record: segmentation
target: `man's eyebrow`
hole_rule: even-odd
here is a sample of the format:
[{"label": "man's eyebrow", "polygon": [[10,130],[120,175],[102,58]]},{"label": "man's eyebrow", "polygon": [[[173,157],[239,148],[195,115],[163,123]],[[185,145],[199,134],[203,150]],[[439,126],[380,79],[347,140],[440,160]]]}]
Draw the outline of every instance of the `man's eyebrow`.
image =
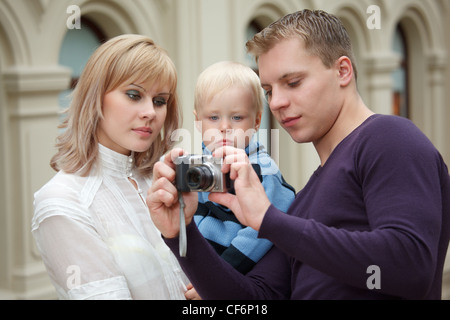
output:
[{"label": "man's eyebrow", "polygon": [[[283,75],[277,80],[279,81],[284,80],[291,77],[298,76],[302,77],[307,74],[306,73],[305,71],[298,71],[294,72],[290,72]],[[269,87],[272,85],[268,84],[261,83],[261,87]]]},{"label": "man's eyebrow", "polygon": [[291,72],[286,74],[279,78],[279,80],[283,80],[287,78],[296,77],[303,77],[307,74],[306,73],[305,71],[298,71],[294,72]]}]

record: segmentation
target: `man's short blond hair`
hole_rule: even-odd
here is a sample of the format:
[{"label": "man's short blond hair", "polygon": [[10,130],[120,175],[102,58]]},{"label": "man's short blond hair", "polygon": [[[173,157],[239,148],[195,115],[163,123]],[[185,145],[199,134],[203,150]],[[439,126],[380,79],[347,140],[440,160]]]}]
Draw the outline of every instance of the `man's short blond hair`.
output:
[{"label": "man's short blond hair", "polygon": [[341,56],[346,56],[352,61],[353,71],[357,79],[357,72],[356,65],[350,38],[347,31],[342,23],[336,16],[320,10],[313,11],[305,9],[285,16],[272,24],[257,34],[250,40],[246,44],[247,50],[250,54],[254,55],[257,62],[261,55],[266,53],[282,40],[295,38],[299,38],[303,40],[306,50],[311,54],[320,58],[325,66],[329,69]]},{"label": "man's short blond hair", "polygon": [[202,107],[210,102],[217,94],[229,88],[236,86],[247,88],[252,92],[254,99],[254,106],[256,114],[261,114],[263,111],[264,95],[258,75],[249,67],[239,63],[228,61],[223,61],[214,64],[205,69],[198,78],[195,91],[195,96],[194,107],[196,112],[200,111]]}]

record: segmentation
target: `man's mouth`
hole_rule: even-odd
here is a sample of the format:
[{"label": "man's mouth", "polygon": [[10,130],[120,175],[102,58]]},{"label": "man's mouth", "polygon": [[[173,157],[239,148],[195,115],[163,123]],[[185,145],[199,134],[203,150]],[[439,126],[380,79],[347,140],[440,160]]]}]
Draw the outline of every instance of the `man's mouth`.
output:
[{"label": "man's mouth", "polygon": [[282,119],[282,121],[281,122],[284,127],[290,127],[296,124],[301,118],[301,116],[297,117],[291,117]]}]

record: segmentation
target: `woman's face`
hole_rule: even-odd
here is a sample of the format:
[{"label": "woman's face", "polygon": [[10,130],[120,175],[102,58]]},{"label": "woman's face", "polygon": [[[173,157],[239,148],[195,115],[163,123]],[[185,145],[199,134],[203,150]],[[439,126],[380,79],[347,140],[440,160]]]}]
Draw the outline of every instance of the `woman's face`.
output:
[{"label": "woman's face", "polygon": [[102,107],[103,117],[100,122],[97,132],[99,143],[112,150],[125,155],[130,155],[132,151],[139,152],[143,152],[147,151],[158,136],[164,124],[167,113],[167,104],[170,97],[169,86],[162,86],[158,83],[153,84],[152,83],[125,83],[121,85],[116,89],[105,94]]}]

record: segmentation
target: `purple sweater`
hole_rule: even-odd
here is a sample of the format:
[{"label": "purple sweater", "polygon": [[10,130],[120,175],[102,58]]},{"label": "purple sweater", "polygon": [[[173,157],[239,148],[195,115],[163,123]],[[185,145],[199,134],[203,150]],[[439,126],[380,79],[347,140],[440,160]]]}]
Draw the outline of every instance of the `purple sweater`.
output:
[{"label": "purple sweater", "polygon": [[269,239],[275,245],[245,277],[221,259],[198,231],[194,222],[188,226],[188,249],[186,258],[178,257],[178,239],[165,239],[199,294],[206,299],[440,299],[443,267],[450,236],[450,179],[447,168],[438,152],[427,138],[409,121],[400,117],[373,115],[349,135],[337,146],[324,166],[318,168],[304,188],[298,193],[287,214],[283,214],[272,205],[267,211],[258,236]]}]

